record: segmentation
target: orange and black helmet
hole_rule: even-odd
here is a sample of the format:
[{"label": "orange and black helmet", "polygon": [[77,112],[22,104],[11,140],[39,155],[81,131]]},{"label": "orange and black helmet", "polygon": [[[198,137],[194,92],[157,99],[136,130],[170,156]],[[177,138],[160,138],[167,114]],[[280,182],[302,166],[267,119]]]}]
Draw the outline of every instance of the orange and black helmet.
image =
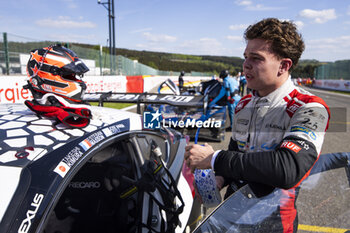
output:
[{"label": "orange and black helmet", "polygon": [[34,98],[41,98],[41,96],[47,93],[53,93],[63,97],[71,102],[79,103],[82,102],[82,97],[86,89],[86,85],[81,79],[85,72],[89,71],[88,67],[82,62],[74,52],[60,45],[53,45],[45,48],[32,50],[30,56],[27,66],[27,73],[30,79],[28,80],[29,88],[32,92]]}]

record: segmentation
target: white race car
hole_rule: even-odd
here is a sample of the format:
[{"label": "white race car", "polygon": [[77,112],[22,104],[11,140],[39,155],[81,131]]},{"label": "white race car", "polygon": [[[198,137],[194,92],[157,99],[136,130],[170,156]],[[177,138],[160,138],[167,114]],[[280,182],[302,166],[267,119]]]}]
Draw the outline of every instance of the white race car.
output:
[{"label": "white race car", "polygon": [[93,118],[87,128],[77,129],[69,128],[52,120],[35,115],[23,104],[2,104],[0,108],[0,190],[0,232],[43,232],[47,233],[60,232],[187,232],[195,228],[200,212],[200,204],[194,195],[193,176],[183,163],[186,137],[171,129],[144,129],[140,115],[119,110],[101,107],[92,107]]}]

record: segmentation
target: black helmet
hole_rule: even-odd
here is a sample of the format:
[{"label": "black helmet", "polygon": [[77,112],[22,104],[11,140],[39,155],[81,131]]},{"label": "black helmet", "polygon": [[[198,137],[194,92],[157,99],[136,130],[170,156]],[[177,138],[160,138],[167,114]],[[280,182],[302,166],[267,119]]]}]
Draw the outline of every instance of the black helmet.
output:
[{"label": "black helmet", "polygon": [[36,49],[32,51],[27,66],[27,72],[30,79],[29,80],[30,89],[33,93],[34,98],[36,97],[41,98],[41,96],[47,93],[53,93],[63,97],[72,102],[78,103],[82,102],[82,95],[84,94],[86,87],[85,83],[79,78],[75,77],[78,76],[82,77],[84,73],[90,69],[82,62],[74,52],[60,45],[53,45],[40,49]]},{"label": "black helmet", "polygon": [[222,70],[220,73],[219,77],[223,79],[227,77],[229,74],[228,70]]},{"label": "black helmet", "polygon": [[185,75],[185,71],[181,71],[180,74],[180,76],[184,76]]}]

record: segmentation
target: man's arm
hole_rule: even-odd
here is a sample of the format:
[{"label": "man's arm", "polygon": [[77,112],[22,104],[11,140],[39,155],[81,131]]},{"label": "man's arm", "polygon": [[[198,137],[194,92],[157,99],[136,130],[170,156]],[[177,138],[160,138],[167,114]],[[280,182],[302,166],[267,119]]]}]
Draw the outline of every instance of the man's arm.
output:
[{"label": "man's arm", "polygon": [[307,177],[312,167],[316,161],[320,152],[323,142],[325,131],[328,127],[329,115],[325,107],[317,103],[303,105],[293,116],[289,126],[284,135],[284,139],[279,144],[276,149],[272,151],[245,153],[230,150],[234,148],[234,144],[230,143],[229,151],[222,151],[215,157],[214,167],[215,173],[226,178],[261,183],[287,189],[299,185],[300,182]]},{"label": "man's arm", "polygon": [[210,102],[208,107],[211,107],[217,103],[215,102],[218,102],[221,98],[225,96],[226,92],[225,88],[223,86],[220,90],[219,94]]},{"label": "man's arm", "polygon": [[227,98],[229,98],[231,93],[230,86],[231,85],[229,80],[228,79],[227,77],[223,82],[224,87],[226,92],[225,94]]},{"label": "man's arm", "polygon": [[311,168],[317,160],[317,154],[314,144],[300,138],[293,137],[289,137],[284,139],[277,149],[273,151],[263,152],[244,153],[233,151],[221,151],[215,159],[214,168],[216,174],[225,177],[225,179],[230,179],[241,180],[249,182],[255,182],[269,185],[280,188],[288,189],[297,185],[308,173]]}]

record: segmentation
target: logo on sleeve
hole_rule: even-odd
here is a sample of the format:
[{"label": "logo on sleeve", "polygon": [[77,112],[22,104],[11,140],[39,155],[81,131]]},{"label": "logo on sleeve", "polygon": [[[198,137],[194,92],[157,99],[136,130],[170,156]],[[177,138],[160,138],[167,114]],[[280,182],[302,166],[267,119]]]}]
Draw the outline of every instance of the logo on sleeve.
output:
[{"label": "logo on sleeve", "polygon": [[291,128],[291,132],[301,132],[307,134],[312,140],[316,140],[317,137],[315,133],[310,129],[300,126],[294,126],[292,127]]},{"label": "logo on sleeve", "polygon": [[242,141],[237,141],[237,146],[238,144],[239,149],[243,150],[245,148],[246,144],[246,142]]},{"label": "logo on sleeve", "polygon": [[298,153],[301,149],[302,148],[298,146],[294,143],[290,141],[285,141],[281,144],[280,148],[286,148],[295,152],[296,153]]}]

